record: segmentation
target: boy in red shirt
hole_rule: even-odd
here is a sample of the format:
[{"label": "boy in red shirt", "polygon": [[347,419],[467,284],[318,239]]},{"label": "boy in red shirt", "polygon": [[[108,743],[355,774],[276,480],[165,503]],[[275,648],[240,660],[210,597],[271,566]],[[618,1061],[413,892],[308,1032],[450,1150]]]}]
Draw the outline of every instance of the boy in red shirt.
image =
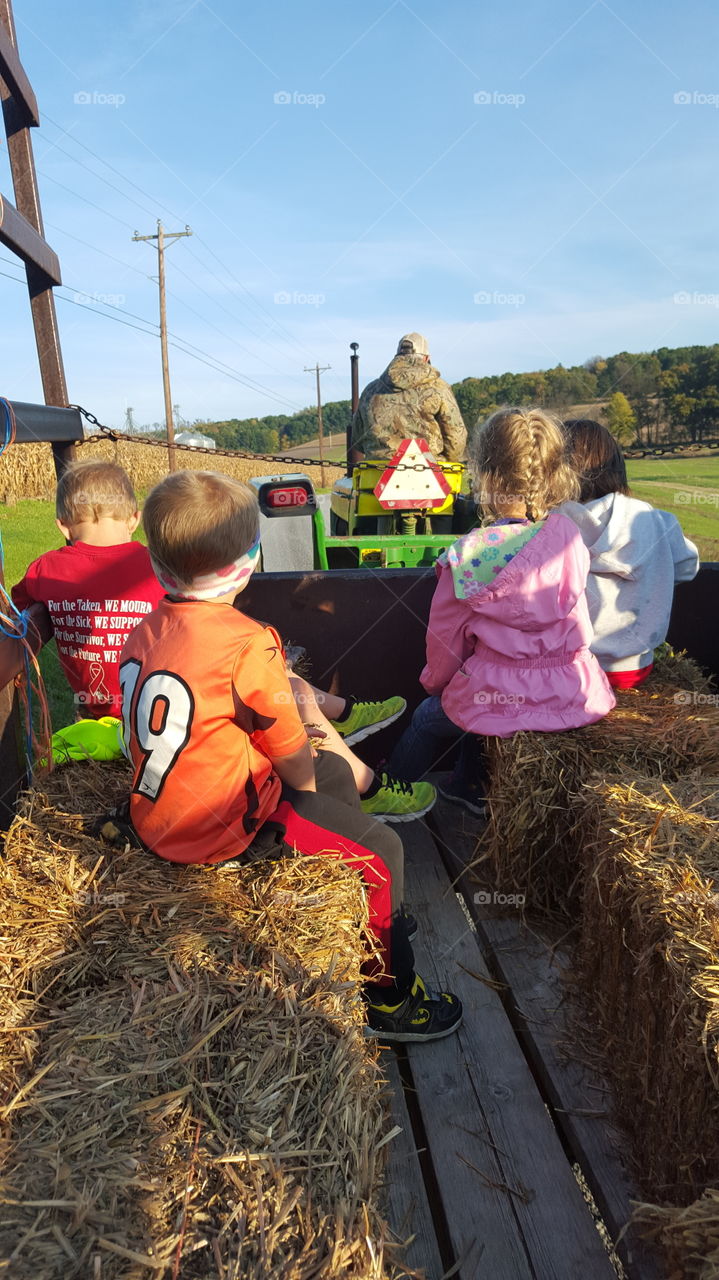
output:
[{"label": "boy in red shirt", "polygon": [[248,582],[259,555],[259,514],[256,496],[248,486],[216,472],[184,471],[169,475],[148,496],[143,515],[153,568],[167,594],[156,609],[133,630],[123,652],[120,670],[125,741],[134,769],[129,816],[144,847],[176,863],[216,864],[240,857],[245,861],[290,853],[335,857],[359,869],[367,886],[370,921],[381,960],[368,962],[366,991],[369,1029],[387,1039],[424,1041],[452,1033],[461,1023],[461,1002],[446,992],[432,997],[414,971],[406,917],[402,909],[403,848],[395,832],[363,814],[349,764],[332,752],[320,750],[315,757],[290,689],[279,635],[233,608],[235,598]]},{"label": "boy in red shirt", "polygon": [[131,539],[140,519],[137,503],[128,474],[117,464],[101,461],[84,461],[70,465],[59,479],[56,496],[57,527],[70,544],[42,555],[30,565],[23,579],[11,589],[12,600],[20,611],[40,602],[49,612],[61,666],[73,691],[79,716],[90,719],[121,715],[121,696],[118,678],[120,654],[132,628],[158,604],[164,592],[154,574],[147,549]]}]

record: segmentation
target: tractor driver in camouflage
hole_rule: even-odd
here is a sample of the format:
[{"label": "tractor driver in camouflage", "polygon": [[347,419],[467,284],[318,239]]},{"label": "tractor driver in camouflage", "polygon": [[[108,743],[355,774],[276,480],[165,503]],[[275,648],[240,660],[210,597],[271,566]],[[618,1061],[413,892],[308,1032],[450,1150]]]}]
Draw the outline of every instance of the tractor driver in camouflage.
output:
[{"label": "tractor driver in camouflage", "polygon": [[467,433],[458,405],[450,387],[431,364],[426,338],[417,333],[410,333],[401,338],[394,358],[380,377],[369,384],[362,393],[352,425],[352,449],[365,457],[391,458],[403,440],[411,437],[425,439],[436,461],[454,462],[463,460],[466,451]]},{"label": "tractor driver in camouflage", "polygon": [[[403,440],[412,437],[425,440],[436,462],[460,462],[466,454],[467,432],[452,390],[431,364],[427,341],[420,333],[409,333],[400,339],[395,357],[380,377],[366,386],[353,419],[351,460],[354,464],[365,458],[391,458]],[[395,516],[362,518],[354,525],[358,533],[390,533],[395,526]],[[412,535],[416,532],[417,514],[406,512],[400,516],[400,532]],[[430,523],[433,531],[439,533],[451,528],[451,516],[434,516]]]}]

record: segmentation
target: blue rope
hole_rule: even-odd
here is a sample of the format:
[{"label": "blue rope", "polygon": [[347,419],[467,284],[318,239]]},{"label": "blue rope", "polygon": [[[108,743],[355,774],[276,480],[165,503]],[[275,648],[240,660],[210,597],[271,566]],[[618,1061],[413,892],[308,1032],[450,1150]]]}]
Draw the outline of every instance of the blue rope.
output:
[{"label": "blue rope", "polygon": [[4,439],[0,444],[0,456],[4,453],[14,438],[14,417],[13,412],[9,403],[4,397],[0,397],[0,404],[2,405],[4,417]]},{"label": "blue rope", "polygon": [[[10,639],[26,639],[28,632],[28,620],[25,612],[18,610],[5,588],[0,585],[0,635]],[[34,761],[33,708],[30,655],[27,647],[23,644],[23,655],[25,682],[27,701],[27,712],[24,748],[27,776],[30,781],[33,775]],[[4,555],[1,534],[0,537],[0,570],[4,569]]]}]

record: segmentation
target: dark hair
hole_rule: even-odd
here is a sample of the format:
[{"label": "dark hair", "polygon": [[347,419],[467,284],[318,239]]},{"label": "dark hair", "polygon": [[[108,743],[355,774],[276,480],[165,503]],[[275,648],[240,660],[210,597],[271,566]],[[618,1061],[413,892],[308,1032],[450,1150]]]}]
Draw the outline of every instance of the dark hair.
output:
[{"label": "dark hair", "polygon": [[580,502],[585,503],[614,492],[618,492],[627,495],[629,491],[625,460],[620,445],[604,425],[594,420],[581,418],[565,420],[564,425],[567,441],[567,457],[579,477],[581,485]]}]

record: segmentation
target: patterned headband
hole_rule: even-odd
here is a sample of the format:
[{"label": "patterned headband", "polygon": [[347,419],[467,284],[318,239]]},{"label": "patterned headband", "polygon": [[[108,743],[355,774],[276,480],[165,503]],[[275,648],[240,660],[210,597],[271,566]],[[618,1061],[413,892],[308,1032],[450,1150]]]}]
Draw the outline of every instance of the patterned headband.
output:
[{"label": "patterned headband", "polygon": [[260,551],[260,536],[259,531],[256,540],[248,550],[227,566],[212,573],[200,575],[191,580],[184,581],[170,575],[160,567],[154,558],[152,558],[153,569],[160,584],[171,597],[184,600],[198,601],[215,599],[232,591],[238,593],[245,587],[256,566]]}]

